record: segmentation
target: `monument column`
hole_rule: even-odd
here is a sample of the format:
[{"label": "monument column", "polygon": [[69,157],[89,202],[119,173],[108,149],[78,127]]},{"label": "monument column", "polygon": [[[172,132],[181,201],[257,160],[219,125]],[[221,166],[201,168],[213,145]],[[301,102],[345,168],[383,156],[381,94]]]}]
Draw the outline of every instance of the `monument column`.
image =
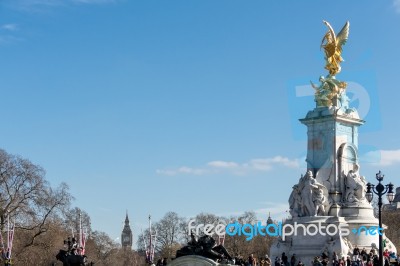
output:
[{"label": "monument column", "polygon": [[[307,126],[308,143],[307,146],[307,168],[312,171],[317,181],[328,188],[330,198],[333,200],[333,204],[340,205],[341,202],[345,200],[343,193],[345,189],[345,177],[349,171],[358,172],[359,168],[358,157],[358,127],[365,122],[360,119],[356,110],[345,107],[342,101],[330,106],[317,106],[314,110],[310,111],[304,119],[300,119],[300,122]],[[341,97],[346,97],[344,90]],[[337,211],[335,209],[331,215],[338,216],[333,213]]]}]

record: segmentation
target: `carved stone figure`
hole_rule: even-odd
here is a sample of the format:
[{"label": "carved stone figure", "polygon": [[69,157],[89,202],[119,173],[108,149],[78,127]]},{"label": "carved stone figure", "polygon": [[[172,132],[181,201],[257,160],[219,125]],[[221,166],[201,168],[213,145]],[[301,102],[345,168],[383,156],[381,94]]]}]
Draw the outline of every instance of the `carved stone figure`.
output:
[{"label": "carved stone figure", "polygon": [[313,200],[315,208],[315,216],[320,215],[325,215],[325,206],[324,208],[325,199],[322,188],[319,188],[315,190],[313,196]]},{"label": "carved stone figure", "polygon": [[307,171],[306,175],[301,177],[298,184],[294,186],[291,194],[289,199],[290,211],[292,217],[312,216],[321,215],[325,215],[325,208],[324,206],[326,202],[323,189],[327,190],[325,186],[319,183],[314,179],[312,171]]},{"label": "carved stone figure", "polygon": [[311,171],[308,171],[304,177],[301,192],[302,205],[303,209],[303,214],[307,216],[314,216],[315,214],[315,207],[313,201],[313,191],[319,187],[315,184],[316,182]]},{"label": "carved stone figure", "polygon": [[352,170],[351,169],[345,177],[345,184],[346,188],[344,200],[346,202],[352,203],[359,202],[365,200],[366,186],[366,181],[364,177],[359,175],[358,174],[358,173]]},{"label": "carved stone figure", "polygon": [[337,241],[331,237],[325,244],[322,250],[321,249],[321,253],[323,252],[327,253],[327,254],[330,258],[331,256],[336,250],[340,250],[341,249],[337,247]]},{"label": "carved stone figure", "polygon": [[297,217],[302,216],[302,208],[300,192],[298,186],[299,185],[294,185],[293,188],[293,190],[289,198],[290,213],[292,217]]},{"label": "carved stone figure", "polygon": [[345,250],[344,254],[346,255],[350,254],[353,250],[353,246],[351,242],[347,239],[349,238],[344,237],[342,238],[345,245]]}]

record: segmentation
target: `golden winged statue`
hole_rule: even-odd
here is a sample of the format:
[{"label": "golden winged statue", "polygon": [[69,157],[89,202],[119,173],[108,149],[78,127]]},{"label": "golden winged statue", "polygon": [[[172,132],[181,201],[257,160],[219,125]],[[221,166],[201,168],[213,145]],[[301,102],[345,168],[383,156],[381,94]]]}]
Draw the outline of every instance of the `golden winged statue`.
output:
[{"label": "golden winged statue", "polygon": [[326,20],[322,22],[328,27],[328,31],[324,36],[322,40],[321,47],[324,48],[325,52],[326,65],[325,67],[329,72],[329,76],[334,76],[341,71],[340,62],[344,61],[341,55],[342,51],[342,47],[346,42],[348,38],[349,32],[349,27],[350,25],[348,20],[341,30],[337,36],[332,27]]}]

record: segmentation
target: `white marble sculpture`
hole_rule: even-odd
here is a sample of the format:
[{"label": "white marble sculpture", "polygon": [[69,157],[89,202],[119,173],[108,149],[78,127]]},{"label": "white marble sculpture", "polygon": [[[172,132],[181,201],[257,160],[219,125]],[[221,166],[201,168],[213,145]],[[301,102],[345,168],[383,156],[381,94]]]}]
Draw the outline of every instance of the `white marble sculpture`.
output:
[{"label": "white marble sculpture", "polygon": [[312,171],[308,171],[304,176],[302,175],[300,179],[298,184],[293,187],[293,190],[289,198],[290,214],[291,212],[292,217],[314,216],[321,215],[325,215],[325,209],[324,205],[326,201],[324,194],[324,190],[326,190],[326,187],[318,182],[314,179]]},{"label": "white marble sculpture", "polygon": [[364,201],[366,200],[365,196],[366,190],[366,183],[367,183],[364,177],[359,175],[358,172],[356,172],[352,170],[351,169],[345,177],[345,183],[346,189],[344,199],[345,202],[353,203],[357,202]]}]

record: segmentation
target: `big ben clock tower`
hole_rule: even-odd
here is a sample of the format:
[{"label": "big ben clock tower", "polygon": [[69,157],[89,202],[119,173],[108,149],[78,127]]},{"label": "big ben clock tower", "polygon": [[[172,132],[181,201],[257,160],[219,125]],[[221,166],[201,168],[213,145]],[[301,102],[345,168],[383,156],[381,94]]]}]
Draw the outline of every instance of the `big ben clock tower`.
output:
[{"label": "big ben clock tower", "polygon": [[132,235],[132,231],[130,227],[129,222],[128,214],[126,214],[125,223],[121,236],[121,244],[124,249],[131,249],[132,245],[133,236]]}]

